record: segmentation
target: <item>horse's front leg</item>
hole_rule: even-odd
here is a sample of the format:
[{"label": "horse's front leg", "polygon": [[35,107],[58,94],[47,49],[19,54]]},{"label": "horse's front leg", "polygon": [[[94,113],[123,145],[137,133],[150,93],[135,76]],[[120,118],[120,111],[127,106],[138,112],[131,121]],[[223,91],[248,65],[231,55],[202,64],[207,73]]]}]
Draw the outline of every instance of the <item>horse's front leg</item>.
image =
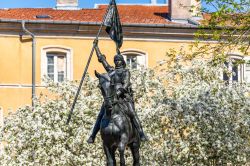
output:
[{"label": "horse's front leg", "polygon": [[103,147],[106,157],[106,162],[107,166],[116,166],[115,154],[115,150],[117,149],[109,147],[103,143]]},{"label": "horse's front leg", "polygon": [[118,148],[120,155],[120,166],[125,166],[125,155],[124,154],[127,141],[128,143],[128,138],[126,134],[122,134],[121,136],[121,140],[118,146]]},{"label": "horse's front leg", "polygon": [[133,166],[140,166],[140,156],[139,151],[140,145],[140,141],[136,141],[138,142],[134,142],[129,145],[130,148],[133,156]]}]

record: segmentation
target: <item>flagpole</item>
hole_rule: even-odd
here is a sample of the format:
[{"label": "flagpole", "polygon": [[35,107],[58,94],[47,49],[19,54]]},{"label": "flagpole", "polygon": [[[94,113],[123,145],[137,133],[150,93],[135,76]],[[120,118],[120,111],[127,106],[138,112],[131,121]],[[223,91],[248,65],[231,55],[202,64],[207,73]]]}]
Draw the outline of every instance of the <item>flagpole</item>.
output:
[{"label": "flagpole", "polygon": [[[88,68],[94,52],[95,46],[95,45],[94,43],[90,54],[90,55],[88,59],[88,61],[85,68],[84,72],[81,79],[80,84],[78,88],[77,92],[72,105],[70,112],[68,116],[67,122],[66,124],[68,125],[70,121],[75,105],[81,90],[81,88],[83,84],[83,82],[86,76]],[[98,38],[100,34],[105,21],[107,15],[109,10],[110,6],[112,0],[111,0],[108,7],[107,8],[106,12],[103,18],[103,20],[100,27],[95,39],[96,40],[98,40]]]}]

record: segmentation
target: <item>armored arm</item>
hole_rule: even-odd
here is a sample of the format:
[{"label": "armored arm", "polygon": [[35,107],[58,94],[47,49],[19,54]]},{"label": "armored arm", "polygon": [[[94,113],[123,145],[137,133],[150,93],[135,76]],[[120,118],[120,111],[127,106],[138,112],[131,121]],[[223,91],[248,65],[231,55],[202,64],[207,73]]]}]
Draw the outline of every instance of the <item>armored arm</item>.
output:
[{"label": "armored arm", "polygon": [[98,58],[98,62],[99,60],[100,64],[101,62],[107,72],[109,72],[113,69],[112,66],[110,66],[106,60],[106,59],[105,55],[101,53],[99,48],[97,44],[96,43],[95,48],[96,54]]}]

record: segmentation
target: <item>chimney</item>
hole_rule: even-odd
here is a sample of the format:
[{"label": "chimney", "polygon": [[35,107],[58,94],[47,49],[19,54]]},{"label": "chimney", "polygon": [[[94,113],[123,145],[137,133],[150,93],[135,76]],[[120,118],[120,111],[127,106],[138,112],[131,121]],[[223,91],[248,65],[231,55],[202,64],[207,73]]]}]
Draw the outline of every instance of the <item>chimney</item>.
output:
[{"label": "chimney", "polygon": [[57,0],[57,2],[56,9],[61,10],[79,10],[78,0]]},{"label": "chimney", "polygon": [[168,0],[169,12],[169,14],[171,21],[183,23],[189,23],[189,20],[195,17],[199,16],[201,5],[201,4],[200,0]]}]

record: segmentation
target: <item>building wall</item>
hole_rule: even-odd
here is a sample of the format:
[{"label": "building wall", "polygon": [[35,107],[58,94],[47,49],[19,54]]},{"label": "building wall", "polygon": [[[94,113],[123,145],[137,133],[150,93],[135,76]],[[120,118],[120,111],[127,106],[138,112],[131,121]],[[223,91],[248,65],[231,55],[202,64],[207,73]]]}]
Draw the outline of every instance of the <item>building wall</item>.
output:
[{"label": "building wall", "polygon": [[[31,81],[32,65],[31,61],[32,55],[32,42],[28,36],[23,36],[22,40],[19,36],[12,35],[14,36],[0,35],[0,48],[1,52],[0,59],[0,106],[3,107],[5,117],[9,113],[8,109],[14,110],[21,106],[28,104],[31,105]],[[82,37],[51,37],[41,36],[36,38],[36,87],[36,94],[38,95],[45,90],[42,86],[41,73],[41,54],[43,48],[51,46],[56,47],[69,48],[72,50],[73,66],[73,80],[80,80],[85,66],[92,48],[93,37],[86,38]],[[145,52],[148,57],[148,67],[154,67],[157,63],[159,61],[165,58],[166,52],[171,48],[179,48],[182,46],[186,46],[191,43],[187,41],[175,41],[153,40],[129,39],[125,39],[121,51],[134,50]],[[113,57],[115,54],[115,46],[114,42],[107,38],[100,38],[99,45],[100,49],[106,56],[109,63],[113,66]],[[100,72],[104,72],[104,68],[99,64],[95,55],[94,55],[88,71],[93,76],[95,70]]]}]

